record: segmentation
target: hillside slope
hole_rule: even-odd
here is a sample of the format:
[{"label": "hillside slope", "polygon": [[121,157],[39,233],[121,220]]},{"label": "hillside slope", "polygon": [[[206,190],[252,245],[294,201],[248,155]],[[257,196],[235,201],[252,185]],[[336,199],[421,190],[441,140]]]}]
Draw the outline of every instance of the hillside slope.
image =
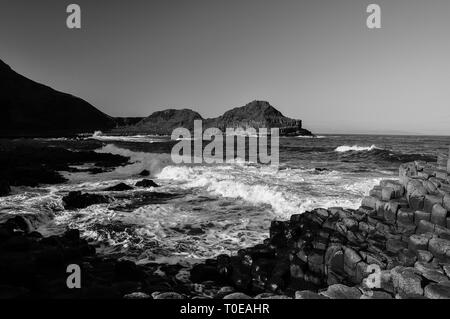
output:
[{"label": "hillside slope", "polygon": [[113,128],[116,124],[114,119],[103,113],[87,102],[75,96],[57,91],[49,87],[31,80],[15,72],[6,64],[0,60],[0,136],[17,136],[50,135],[67,134]]}]

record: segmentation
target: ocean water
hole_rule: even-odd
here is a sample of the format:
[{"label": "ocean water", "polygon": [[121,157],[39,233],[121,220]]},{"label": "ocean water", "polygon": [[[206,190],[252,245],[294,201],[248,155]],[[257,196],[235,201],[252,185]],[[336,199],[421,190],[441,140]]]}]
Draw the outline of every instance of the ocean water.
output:
[{"label": "ocean water", "polygon": [[[96,174],[62,172],[69,180],[66,184],[36,187],[15,187],[12,195],[0,199],[0,218],[13,214],[25,214],[40,232],[46,235],[57,234],[69,227],[79,228],[83,235],[97,244],[99,253],[117,256],[125,256],[138,262],[194,263],[224,253],[235,253],[238,249],[256,244],[268,237],[270,221],[288,219],[291,214],[303,213],[314,208],[338,206],[352,208],[359,207],[362,197],[382,179],[396,178],[399,164],[413,160],[436,161],[436,151],[447,151],[450,144],[450,137],[345,135],[326,135],[315,138],[292,137],[280,139],[280,164],[279,168],[238,160],[222,164],[172,164],[170,150],[175,142],[166,137],[144,136],[107,136],[97,133],[90,137],[103,141],[105,145],[95,151],[124,155],[131,158],[132,164],[118,168],[111,172]],[[94,205],[77,211],[66,211],[62,204],[62,197],[73,190],[113,195],[116,200],[109,204]],[[150,170],[152,179],[161,187],[139,188],[122,192],[104,192],[105,188],[123,182],[132,185],[143,178],[137,175],[144,169]]]}]

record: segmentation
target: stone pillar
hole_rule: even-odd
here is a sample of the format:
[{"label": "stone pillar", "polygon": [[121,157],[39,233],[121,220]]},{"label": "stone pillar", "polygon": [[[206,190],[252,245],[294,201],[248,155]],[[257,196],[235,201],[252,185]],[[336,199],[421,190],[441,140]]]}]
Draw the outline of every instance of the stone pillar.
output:
[{"label": "stone pillar", "polygon": [[449,152],[447,164],[447,171],[450,175],[450,149],[449,147]]},{"label": "stone pillar", "polygon": [[448,154],[445,152],[438,152],[437,157],[437,168],[440,170],[447,170],[448,162]]}]

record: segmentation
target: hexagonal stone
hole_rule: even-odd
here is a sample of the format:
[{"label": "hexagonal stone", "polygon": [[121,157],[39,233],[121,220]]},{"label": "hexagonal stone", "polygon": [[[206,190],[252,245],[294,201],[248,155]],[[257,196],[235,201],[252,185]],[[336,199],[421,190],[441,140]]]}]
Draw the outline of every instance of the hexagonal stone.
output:
[{"label": "hexagonal stone", "polygon": [[395,198],[395,192],[393,188],[391,187],[382,187],[381,192],[381,199],[384,201],[388,201],[394,198]]},{"label": "hexagonal stone", "polygon": [[367,196],[363,198],[361,206],[365,207],[369,207],[374,209],[376,208],[376,204],[378,200],[378,198],[371,196]]},{"label": "hexagonal stone", "polygon": [[450,241],[445,239],[437,238],[431,238],[429,242],[428,250],[436,257],[443,258],[446,254],[447,251],[450,251]]},{"label": "hexagonal stone", "polygon": [[428,248],[429,238],[425,237],[427,236],[415,235],[409,236],[408,249],[414,252],[416,252],[419,250],[427,250]]},{"label": "hexagonal stone", "polygon": [[414,214],[414,223],[418,226],[421,220],[430,221],[431,215],[431,213],[423,211],[415,211]]},{"label": "hexagonal stone", "polygon": [[384,217],[386,221],[393,223],[396,221],[397,217],[397,213],[401,206],[402,205],[400,201],[396,200],[391,200],[385,204],[384,213]]},{"label": "hexagonal stone", "polygon": [[443,200],[443,196],[441,195],[425,195],[424,204],[424,211],[431,213],[432,211],[433,206],[436,204],[442,204]]},{"label": "hexagonal stone", "polygon": [[409,203],[412,210],[423,210],[425,197],[424,195],[411,195],[409,198]]},{"label": "hexagonal stone", "polygon": [[431,218],[430,221],[435,224],[442,226],[446,226],[446,222],[447,216],[448,213],[446,209],[439,204],[435,204],[433,207],[431,214]]},{"label": "hexagonal stone", "polygon": [[416,253],[417,257],[419,262],[428,263],[433,259],[433,256],[429,251],[425,250],[417,250]]},{"label": "hexagonal stone", "polygon": [[403,225],[413,225],[414,223],[414,211],[410,209],[406,208],[400,208],[397,214],[397,223]]},{"label": "hexagonal stone", "polygon": [[406,243],[400,240],[390,239],[386,241],[386,250],[395,254],[408,247],[408,243]]},{"label": "hexagonal stone", "polygon": [[425,221],[426,220],[421,220],[418,225],[416,233],[419,234],[427,233],[429,232],[433,233],[435,229],[435,225],[433,223]]},{"label": "hexagonal stone", "polygon": [[434,299],[450,299],[450,287],[444,285],[431,283],[425,287],[424,293],[427,298]]},{"label": "hexagonal stone", "polygon": [[450,211],[450,193],[449,195],[448,193],[444,195],[443,202],[443,207],[448,210]]},{"label": "hexagonal stone", "polygon": [[374,188],[369,191],[369,196],[375,197],[381,199],[382,197],[382,190],[381,186],[374,186]]}]

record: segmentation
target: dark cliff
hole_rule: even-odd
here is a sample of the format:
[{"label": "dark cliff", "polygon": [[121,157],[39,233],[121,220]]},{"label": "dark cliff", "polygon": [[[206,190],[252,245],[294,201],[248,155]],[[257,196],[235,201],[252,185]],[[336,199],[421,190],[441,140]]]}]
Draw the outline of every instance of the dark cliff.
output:
[{"label": "dark cliff", "polygon": [[0,116],[0,136],[22,136],[55,135],[71,134],[112,128],[116,125],[115,120],[111,117],[103,113],[87,102],[75,96],[57,91],[49,87],[31,80],[15,72],[6,64],[0,60],[0,104],[2,116]]}]

